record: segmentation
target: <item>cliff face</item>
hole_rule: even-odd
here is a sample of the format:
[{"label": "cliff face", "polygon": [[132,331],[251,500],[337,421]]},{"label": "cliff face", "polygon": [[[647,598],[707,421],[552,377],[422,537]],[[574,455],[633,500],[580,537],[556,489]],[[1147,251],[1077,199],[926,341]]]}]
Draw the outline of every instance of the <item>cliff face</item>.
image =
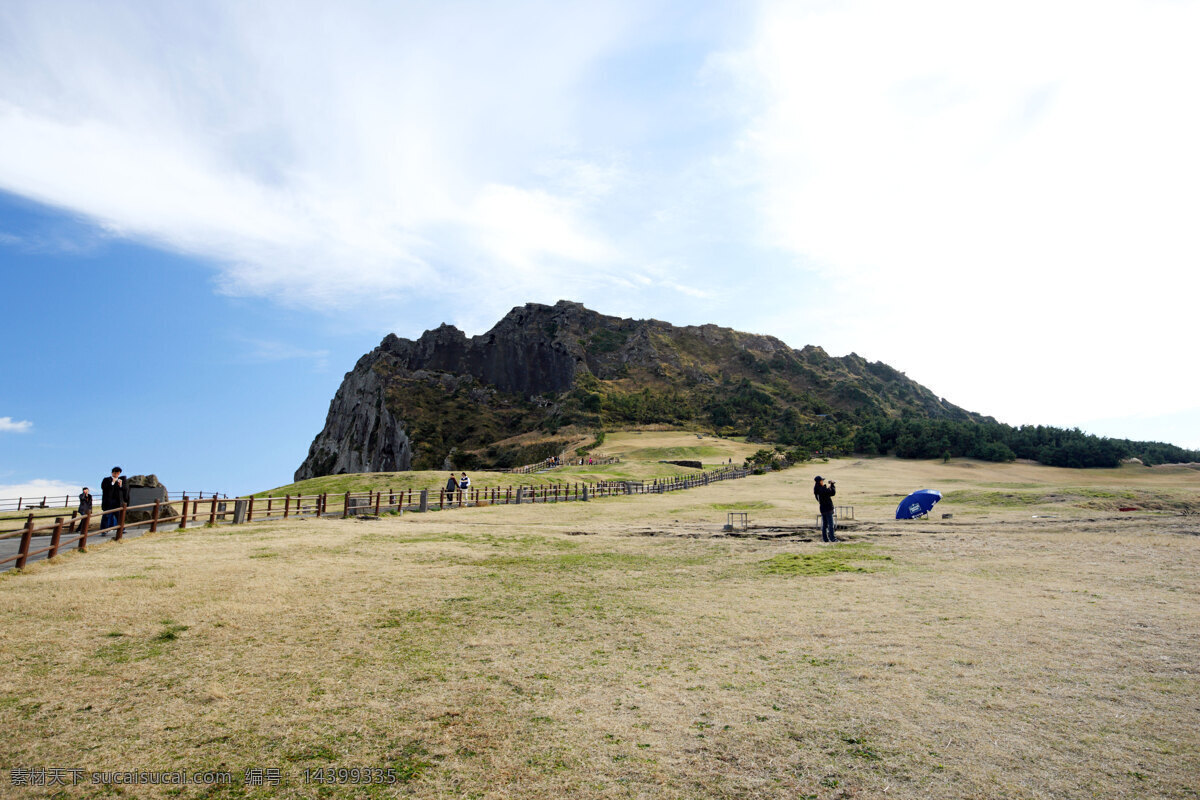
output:
[{"label": "cliff face", "polygon": [[385,381],[373,368],[372,358],[368,355],[361,358],[354,370],[347,374],[331,403],[325,426],[312,443],[307,457],[295,474],[296,481],[330,474],[390,471],[404,471],[411,468],[412,450],[404,425],[393,416],[387,406]]},{"label": "cliff face", "polygon": [[633,320],[601,315],[576,303],[561,301],[553,306],[530,304],[515,308],[487,333],[469,338],[452,326],[443,325],[412,341],[390,335],[356,364],[334,396],[323,430],[317,435],[295,479],[338,473],[437,468],[450,456],[467,468],[503,457],[495,443],[520,433],[572,424],[590,427],[651,422],[664,422],[743,433],[779,425],[786,441],[804,421],[850,413],[897,416],[903,413],[963,420],[980,418],[942,400],[885,364],[868,362],[855,354],[835,359],[813,345],[796,351],[774,337],[743,333],[713,325],[678,327],[655,320]]}]

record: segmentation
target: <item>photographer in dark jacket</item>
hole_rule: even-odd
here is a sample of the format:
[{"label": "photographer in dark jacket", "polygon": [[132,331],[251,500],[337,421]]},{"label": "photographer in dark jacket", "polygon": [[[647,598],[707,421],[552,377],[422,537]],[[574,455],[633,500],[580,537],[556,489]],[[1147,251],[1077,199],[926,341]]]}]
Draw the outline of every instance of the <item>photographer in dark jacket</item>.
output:
[{"label": "photographer in dark jacket", "polygon": [[[102,497],[101,507],[104,512],[101,522],[101,529],[115,527],[118,523],[118,515],[115,511],[128,504],[129,496],[129,490],[126,480],[121,476],[122,471],[120,467],[113,467],[110,477],[105,478],[101,483]],[[105,532],[100,535],[107,535]]]},{"label": "photographer in dark jacket", "polygon": [[835,542],[840,541],[835,535],[836,525],[834,513],[834,507],[832,499],[836,493],[835,482],[830,480],[827,486],[820,475],[814,478],[814,495],[818,501],[822,522],[822,542]]},{"label": "photographer in dark jacket", "polygon": [[81,492],[78,497],[79,501],[78,512],[79,516],[85,516],[91,513],[93,505],[93,498],[88,487],[83,487]]},{"label": "photographer in dark jacket", "polygon": [[[93,505],[93,497],[90,493],[89,487],[84,486],[78,497],[79,501],[77,512],[78,517],[82,518],[86,517],[91,513]],[[76,523],[73,519],[69,530],[73,533],[75,530]]]}]

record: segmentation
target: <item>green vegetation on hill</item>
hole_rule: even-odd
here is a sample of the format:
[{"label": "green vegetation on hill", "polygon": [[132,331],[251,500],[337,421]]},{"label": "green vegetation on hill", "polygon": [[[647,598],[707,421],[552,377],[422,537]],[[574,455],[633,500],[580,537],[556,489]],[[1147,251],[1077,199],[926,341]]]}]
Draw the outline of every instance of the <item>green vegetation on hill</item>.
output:
[{"label": "green vegetation on hill", "polygon": [[[632,425],[663,424],[686,430],[701,430],[814,453],[840,454],[894,454],[903,458],[968,457],[997,462],[1026,459],[1061,467],[1112,467],[1131,457],[1149,465],[1200,461],[1200,452],[1164,443],[1099,437],[1082,431],[1048,426],[1012,426],[978,416],[930,417],[908,408],[898,416],[858,390],[836,389],[837,398],[862,400],[858,406],[840,407],[811,392],[794,390],[784,381],[757,382],[742,378],[712,385],[629,389],[627,381],[599,381],[588,375],[595,392],[578,387],[541,406],[513,397],[491,407],[470,405],[470,389],[456,389],[448,403],[412,406],[406,402],[395,412],[413,420],[410,435],[420,441],[413,468],[430,469],[440,467],[450,447],[458,451],[451,460],[464,469],[503,468],[535,462],[560,452],[566,441],[554,435],[560,430],[617,429]],[[514,447],[496,446],[494,440],[537,429],[548,437],[544,442]],[[663,453],[660,458],[684,458],[686,452]]]}]

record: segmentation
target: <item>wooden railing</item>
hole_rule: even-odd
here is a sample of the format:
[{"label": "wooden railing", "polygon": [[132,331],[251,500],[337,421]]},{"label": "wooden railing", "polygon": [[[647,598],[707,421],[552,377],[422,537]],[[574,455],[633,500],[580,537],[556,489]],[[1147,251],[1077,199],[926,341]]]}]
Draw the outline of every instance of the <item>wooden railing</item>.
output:
[{"label": "wooden railing", "polygon": [[[14,498],[0,498],[0,512],[40,509],[72,508],[78,505],[78,495],[44,495],[26,496]],[[179,500],[186,495],[192,497],[219,496],[218,492],[175,491],[167,493],[169,499]],[[61,496],[62,503],[57,502]]]},{"label": "wooden railing", "polygon": [[528,474],[559,467],[564,459],[564,455],[554,457],[550,457],[534,464],[530,464],[511,468],[505,471],[511,474]]},{"label": "wooden railing", "polygon": [[528,474],[568,466],[579,466],[602,465],[620,463],[620,456],[578,456],[568,457],[563,455],[556,458],[552,457],[536,463],[512,468],[505,471],[511,474]]},{"label": "wooden railing", "polygon": [[[615,496],[656,494],[684,490],[750,475],[747,469],[726,466],[689,476],[645,481],[602,481],[523,486],[472,488],[464,491],[393,489],[297,496],[226,498],[215,497],[191,498],[185,495],[178,501],[164,501],[106,511],[56,516],[52,523],[38,524],[31,513],[22,528],[0,533],[0,540],[20,537],[18,553],[0,559],[0,568],[14,561],[16,569],[23,569],[30,557],[46,554],[48,559],[73,546],[86,553],[88,540],[112,533],[114,541],[121,541],[129,529],[159,530],[160,526],[173,524],[182,530],[195,525],[214,526],[308,517],[380,515],[384,513],[424,512],[476,506],[582,501]],[[108,513],[116,517],[116,523],[105,527],[96,527]],[[50,541],[34,550],[34,539],[48,537]],[[146,519],[130,520],[134,512],[146,512]]]}]

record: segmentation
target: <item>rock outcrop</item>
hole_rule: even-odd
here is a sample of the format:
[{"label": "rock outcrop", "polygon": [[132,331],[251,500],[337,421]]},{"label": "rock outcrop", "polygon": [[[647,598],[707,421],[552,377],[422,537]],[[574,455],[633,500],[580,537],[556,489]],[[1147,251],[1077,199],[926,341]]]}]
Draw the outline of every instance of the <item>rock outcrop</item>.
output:
[{"label": "rock outcrop", "polygon": [[412,450],[404,425],[393,416],[387,405],[385,379],[373,368],[379,359],[375,352],[361,358],[354,370],[347,374],[331,403],[325,426],[312,443],[307,457],[295,474],[296,481],[330,474],[394,471],[404,471],[411,468]]},{"label": "rock outcrop", "polygon": [[[138,506],[158,501],[162,503],[159,509],[159,518],[175,517],[179,512],[172,506],[167,504],[168,494],[167,489],[153,473],[148,475],[134,475],[129,477],[127,482],[130,492],[129,506]],[[126,523],[142,522],[151,519],[153,515],[153,509],[140,509],[127,512]]]},{"label": "rock outcrop", "polygon": [[690,423],[727,432],[753,432],[767,423],[794,434],[804,423],[840,410],[895,417],[904,412],[951,419],[979,418],[946,402],[885,364],[871,363],[854,354],[835,359],[813,345],[796,351],[776,338],[709,325],[678,327],[656,320],[633,320],[602,315],[574,302],[561,301],[553,306],[530,304],[513,309],[488,332],[472,338],[444,323],[413,341],[389,334],[347,374],[331,403],[326,422],[294,477],[298,480],[330,474],[439,468],[448,458],[466,469],[503,461],[499,443],[517,434],[575,424],[588,428],[645,422]]}]

